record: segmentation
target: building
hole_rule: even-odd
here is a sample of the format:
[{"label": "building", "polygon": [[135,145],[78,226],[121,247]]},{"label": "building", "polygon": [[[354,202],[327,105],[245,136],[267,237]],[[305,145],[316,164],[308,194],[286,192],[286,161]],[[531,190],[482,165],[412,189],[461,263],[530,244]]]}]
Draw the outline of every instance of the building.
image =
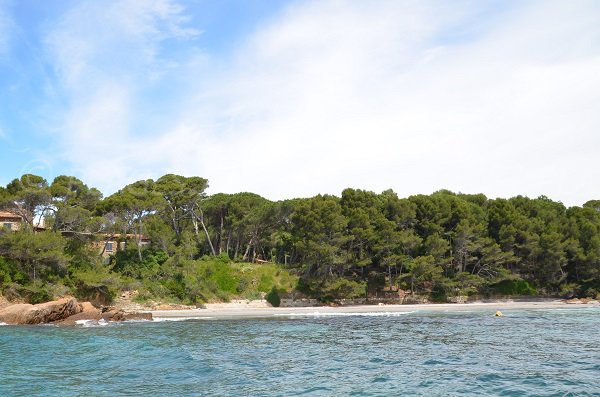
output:
[{"label": "building", "polygon": [[132,234],[109,234],[84,232],[62,231],[61,233],[63,236],[71,238],[76,236],[87,241],[88,247],[97,252],[104,258],[108,259],[117,252],[125,250],[127,246],[133,242],[139,241],[140,247],[143,248],[147,247],[151,244],[151,240],[147,236]]},{"label": "building", "polygon": [[143,248],[147,247],[151,244],[151,240],[147,237],[143,235],[139,236],[134,234],[116,234],[112,235],[102,235],[102,240],[94,243],[94,245],[100,252],[103,257],[107,258],[119,251],[125,250],[129,242],[139,240],[140,247]]},{"label": "building", "polygon": [[[78,236],[85,239],[89,242],[89,246],[98,252],[103,258],[108,259],[118,251],[125,250],[128,244],[134,241],[139,241],[140,247],[144,248],[150,245],[151,241],[147,236],[134,234],[109,234],[82,232],[61,231],[61,234],[66,237],[71,237]],[[0,231],[17,231],[22,229],[24,220],[20,215],[7,211],[0,211]],[[45,230],[43,217],[34,228],[35,233]]]},{"label": "building", "polygon": [[0,211],[0,225],[2,230],[12,231],[16,231],[20,229],[23,221],[22,217],[16,214],[10,212],[4,211]]}]

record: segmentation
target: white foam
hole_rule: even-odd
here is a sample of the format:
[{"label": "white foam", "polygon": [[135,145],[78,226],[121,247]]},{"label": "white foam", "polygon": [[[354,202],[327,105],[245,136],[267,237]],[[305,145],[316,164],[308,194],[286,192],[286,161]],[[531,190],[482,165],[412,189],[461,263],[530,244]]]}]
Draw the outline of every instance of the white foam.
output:
[{"label": "white foam", "polygon": [[320,312],[316,311],[311,313],[290,313],[274,314],[275,316],[294,317],[348,317],[353,316],[376,317],[397,317],[414,313],[414,311],[400,312]]},{"label": "white foam", "polygon": [[77,320],[74,322],[78,325],[82,325],[83,327],[87,327],[104,326],[108,325],[108,322],[103,319],[99,320]]},{"label": "white foam", "polygon": [[170,321],[175,322],[179,321],[200,320],[206,320],[215,319],[215,317],[203,316],[199,317],[154,317],[153,320],[155,322],[165,322]]},{"label": "white foam", "polygon": [[9,324],[2,322],[1,323],[0,321],[0,326],[7,325]]}]

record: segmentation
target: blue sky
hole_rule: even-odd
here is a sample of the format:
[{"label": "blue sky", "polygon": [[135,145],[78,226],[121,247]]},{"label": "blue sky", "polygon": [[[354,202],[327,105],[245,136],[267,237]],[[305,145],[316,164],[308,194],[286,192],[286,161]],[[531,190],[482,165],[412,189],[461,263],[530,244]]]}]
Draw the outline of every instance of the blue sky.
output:
[{"label": "blue sky", "polygon": [[164,0],[66,1],[0,0],[0,185],[24,173],[36,173],[50,180],[61,174],[74,175],[107,194],[138,179],[157,178],[166,173],[202,176],[210,180],[210,193],[252,191],[274,200],[325,193],[339,194],[345,186],[379,191],[392,188],[402,196],[444,189],[501,197],[545,195],[573,206],[600,197],[600,73],[600,3],[593,1],[317,1],[186,1]]}]

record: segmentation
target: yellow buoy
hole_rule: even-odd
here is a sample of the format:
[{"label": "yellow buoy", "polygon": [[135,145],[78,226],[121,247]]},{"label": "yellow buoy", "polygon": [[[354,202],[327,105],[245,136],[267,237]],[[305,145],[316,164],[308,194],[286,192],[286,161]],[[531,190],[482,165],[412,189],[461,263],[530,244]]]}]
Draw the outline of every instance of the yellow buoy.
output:
[{"label": "yellow buoy", "polygon": [[496,317],[502,317],[503,315],[504,314],[500,311],[497,311],[495,314]]}]

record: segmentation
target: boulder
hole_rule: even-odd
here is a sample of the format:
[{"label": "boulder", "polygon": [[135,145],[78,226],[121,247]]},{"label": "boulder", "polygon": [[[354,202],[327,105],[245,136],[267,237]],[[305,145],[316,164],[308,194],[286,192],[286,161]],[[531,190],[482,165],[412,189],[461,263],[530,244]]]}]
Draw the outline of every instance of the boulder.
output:
[{"label": "boulder", "polygon": [[58,321],[81,312],[83,310],[81,305],[73,298],[63,298],[58,300],[34,305],[28,304],[20,304],[12,305],[0,311],[0,321],[9,324],[38,324]]},{"label": "boulder", "polygon": [[124,321],[129,321],[133,320],[137,321],[142,320],[152,321],[153,320],[152,313],[148,312],[137,312],[133,313],[125,313],[124,317]]},{"label": "boulder", "polygon": [[126,312],[121,309],[114,308],[110,308],[103,312],[101,317],[106,321],[119,321],[142,320],[153,320],[151,312]]},{"label": "boulder", "polygon": [[104,311],[103,311],[101,316],[103,320],[108,321],[124,321],[125,319],[125,313],[123,310],[114,308],[109,308],[108,310]]},{"label": "boulder", "polygon": [[78,321],[87,320],[98,321],[102,318],[102,314],[101,310],[95,307],[89,302],[84,302],[80,304],[82,310],[78,313],[61,320],[55,322],[62,325],[75,325]]},{"label": "boulder", "polygon": [[4,296],[0,295],[0,309],[4,309],[6,307],[10,306],[11,304]]},{"label": "boulder", "polygon": [[572,299],[570,299],[565,301],[565,303],[570,304],[581,304],[583,303],[580,299],[576,298]]}]

